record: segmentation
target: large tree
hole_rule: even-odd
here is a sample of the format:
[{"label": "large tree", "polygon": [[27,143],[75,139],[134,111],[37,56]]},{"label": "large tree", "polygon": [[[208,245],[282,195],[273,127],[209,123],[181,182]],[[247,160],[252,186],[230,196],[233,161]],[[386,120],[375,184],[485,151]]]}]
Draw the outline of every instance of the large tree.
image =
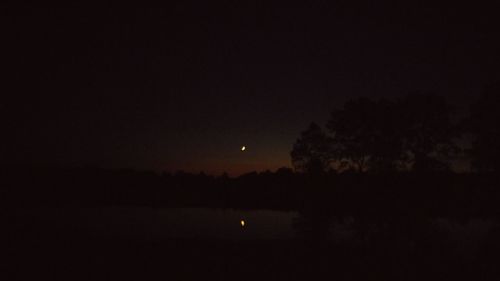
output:
[{"label": "large tree", "polygon": [[326,125],[332,137],[328,137],[314,122],[297,141],[292,152],[292,160],[296,168],[303,171],[324,170],[334,161],[338,167],[353,169],[360,172],[369,171],[377,172],[392,171],[402,168],[410,168],[416,171],[444,170],[449,168],[447,157],[457,149],[452,140],[458,135],[450,119],[450,108],[444,99],[440,96],[428,94],[415,94],[393,101],[382,99],[376,101],[366,98],[360,98],[348,101],[342,108],[333,110]]},{"label": "large tree", "polygon": [[405,97],[397,102],[398,118],[400,124],[399,128],[403,142],[403,148],[407,155],[411,166],[414,171],[419,171],[442,170],[449,169],[449,164],[446,160],[458,149],[452,139],[458,136],[457,131],[451,121],[451,108],[441,96],[430,94],[413,94]]},{"label": "large tree", "polygon": [[334,145],[339,148],[336,160],[344,166],[346,165],[360,172],[368,170],[391,170],[397,168],[397,160],[401,158],[401,144],[396,125],[397,116],[395,116],[394,105],[392,102],[385,100],[374,101],[366,98],[361,98],[349,101],[342,108],[333,110],[326,126],[332,134]]},{"label": "large tree", "polygon": [[327,171],[330,167],[333,152],[332,147],[332,141],[318,125],[312,122],[307,129],[303,131],[293,146],[291,153],[292,164],[297,171],[308,173],[319,173]]},{"label": "large tree", "polygon": [[471,106],[470,113],[470,117],[467,123],[468,131],[474,135],[474,140],[472,144],[471,154],[472,158],[472,168],[479,171],[486,172],[496,172],[500,171],[500,84],[495,84],[487,87],[485,91],[481,94],[479,99]]}]

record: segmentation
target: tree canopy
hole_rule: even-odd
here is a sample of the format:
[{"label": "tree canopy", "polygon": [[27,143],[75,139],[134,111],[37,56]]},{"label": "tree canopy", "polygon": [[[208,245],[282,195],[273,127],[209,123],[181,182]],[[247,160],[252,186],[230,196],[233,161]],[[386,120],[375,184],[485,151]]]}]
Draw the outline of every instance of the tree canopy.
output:
[{"label": "tree canopy", "polygon": [[317,125],[313,123],[307,130],[303,132],[295,144],[291,154],[293,163],[297,170],[306,172],[312,169],[325,170],[333,162],[338,168],[355,170],[359,172],[369,171],[374,172],[394,171],[400,169],[412,169],[416,171],[444,170],[448,168],[447,157],[457,149],[452,140],[458,134],[450,120],[451,109],[442,97],[430,94],[414,94],[396,100],[359,98],[346,102],[342,108],[333,110],[327,123],[328,135]]},{"label": "tree canopy", "polygon": [[311,173],[319,173],[327,171],[333,158],[333,152],[332,141],[321,128],[314,122],[309,125],[309,128],[302,132],[300,136],[295,143],[291,152],[292,164],[297,171]]},{"label": "tree canopy", "polygon": [[500,170],[500,95],[500,84],[494,84],[485,89],[476,102],[470,107],[470,117],[467,121],[467,131],[473,133],[474,137],[471,150],[472,162],[472,168],[478,171],[487,172],[495,172]]}]

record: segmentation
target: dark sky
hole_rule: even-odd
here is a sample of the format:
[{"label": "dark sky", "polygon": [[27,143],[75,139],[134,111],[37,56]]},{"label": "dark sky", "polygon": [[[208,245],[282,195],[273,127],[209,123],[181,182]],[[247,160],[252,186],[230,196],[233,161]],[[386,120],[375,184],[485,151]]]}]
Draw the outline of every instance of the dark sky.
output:
[{"label": "dark sky", "polygon": [[[107,167],[151,168],[157,170],[183,170],[219,174],[225,171],[233,175],[252,170],[274,169],[290,165],[289,150],[298,135],[312,120],[324,125],[331,109],[341,106],[348,99],[360,96],[393,97],[415,91],[434,92],[444,95],[461,113],[484,85],[497,79],[500,59],[500,45],[495,10],[490,7],[435,6],[431,7],[369,5],[352,7],[343,4],[291,6],[245,5],[209,5],[172,4],[166,9],[30,9],[2,10],[4,66],[8,72],[4,91],[3,112],[7,130],[6,162],[19,164],[54,165],[97,165]],[[247,145],[247,152],[239,152],[240,145]]]}]

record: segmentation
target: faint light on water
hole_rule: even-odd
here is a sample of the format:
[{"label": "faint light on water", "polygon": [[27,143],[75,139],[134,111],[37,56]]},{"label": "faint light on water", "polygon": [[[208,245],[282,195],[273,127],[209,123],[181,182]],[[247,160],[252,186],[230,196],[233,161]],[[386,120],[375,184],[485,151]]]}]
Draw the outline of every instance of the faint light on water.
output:
[{"label": "faint light on water", "polygon": [[243,227],[245,226],[245,221],[244,220],[240,220],[240,224],[242,228]]}]

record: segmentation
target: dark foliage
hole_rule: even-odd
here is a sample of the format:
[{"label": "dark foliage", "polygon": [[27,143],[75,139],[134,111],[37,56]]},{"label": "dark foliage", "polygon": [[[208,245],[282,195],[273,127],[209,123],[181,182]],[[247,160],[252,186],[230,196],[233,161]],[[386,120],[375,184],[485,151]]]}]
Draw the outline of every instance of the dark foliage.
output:
[{"label": "dark foliage", "polygon": [[284,167],[275,172],[249,173],[236,178],[208,176],[201,174],[177,173],[173,175],[167,173],[159,174],[153,172],[129,170],[110,170],[95,168],[68,168],[61,170],[48,170],[38,169],[11,171],[4,178],[3,194],[2,198],[4,206],[16,207],[27,206],[41,206],[62,207],[126,205],[160,207],[194,207],[293,210],[302,210],[307,206],[319,206],[323,211],[338,214],[379,215],[383,216],[414,213],[427,216],[495,216],[500,213],[497,202],[500,198],[500,192],[495,188],[499,180],[497,175],[456,174],[449,172],[435,172],[424,175],[416,173],[369,174],[345,173],[326,173],[312,177],[308,174],[296,173]]},{"label": "dark foliage", "polygon": [[[451,112],[450,108],[442,97],[429,94],[415,94],[393,101],[382,99],[376,101],[366,98],[361,98],[349,101],[340,109],[333,110],[327,124],[331,137],[325,135],[317,125],[311,127],[303,133],[297,141],[291,154],[293,163],[321,163],[321,170],[326,170],[328,165],[333,162],[337,168],[364,172],[368,171],[377,173],[411,169],[419,172],[448,170],[449,166],[448,158],[459,150],[452,140],[460,135],[456,128],[450,121]],[[309,155],[306,161],[296,161],[302,159],[297,156]],[[314,151],[314,157],[311,157],[311,151]],[[299,170],[307,172],[307,168]]]},{"label": "dark foliage", "polygon": [[302,132],[300,137],[295,143],[291,152],[291,160],[295,170],[308,173],[319,173],[326,172],[329,168],[335,153],[331,139],[329,138],[317,124],[311,123],[308,129]]},{"label": "dark foliage", "polygon": [[402,142],[400,132],[401,124],[397,115],[397,104],[386,100],[373,101],[366,98],[356,99],[346,103],[343,108],[333,111],[327,124],[328,129],[333,135],[332,139],[336,147],[339,147],[336,159],[340,167],[344,167],[348,166],[353,169],[360,172],[368,170],[384,171],[396,169],[398,161],[402,161]]},{"label": "dark foliage", "polygon": [[485,172],[496,172],[500,171],[500,128],[500,84],[497,83],[488,87],[481,95],[479,99],[471,106],[471,113],[470,117],[466,122],[466,131],[472,133],[474,137],[473,146],[471,150],[472,162],[472,167],[478,171]]},{"label": "dark foliage", "polygon": [[401,123],[399,130],[402,136],[404,152],[409,154],[409,158],[413,169],[417,171],[447,170],[449,165],[446,161],[451,154],[456,152],[457,148],[453,141],[453,137],[460,136],[451,122],[451,108],[442,97],[430,94],[417,94],[415,95],[410,95],[400,101],[398,119]]}]

